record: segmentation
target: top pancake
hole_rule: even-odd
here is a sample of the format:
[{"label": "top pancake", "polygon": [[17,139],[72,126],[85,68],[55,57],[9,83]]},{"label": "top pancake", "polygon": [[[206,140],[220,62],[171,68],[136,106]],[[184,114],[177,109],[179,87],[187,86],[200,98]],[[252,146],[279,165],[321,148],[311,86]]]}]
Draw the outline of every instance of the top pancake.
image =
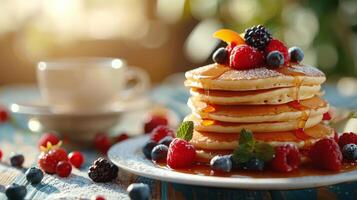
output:
[{"label": "top pancake", "polygon": [[301,85],[309,86],[322,84],[326,79],[325,74],[315,67],[297,64],[276,69],[270,69],[263,67],[246,70],[237,70],[230,67],[217,64],[211,64],[206,66],[201,67],[185,72],[186,77],[185,86],[213,90],[243,91],[252,90],[267,89],[283,87],[303,86]]}]

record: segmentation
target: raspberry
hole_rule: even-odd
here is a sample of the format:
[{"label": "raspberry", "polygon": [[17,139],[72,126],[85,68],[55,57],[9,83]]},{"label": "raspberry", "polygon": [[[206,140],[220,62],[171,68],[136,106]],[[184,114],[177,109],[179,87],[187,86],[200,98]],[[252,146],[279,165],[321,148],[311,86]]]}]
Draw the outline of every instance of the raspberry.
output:
[{"label": "raspberry", "polygon": [[99,151],[104,154],[108,153],[107,152],[110,148],[112,144],[109,138],[106,134],[102,133],[100,133],[96,135],[94,141],[94,147]]},{"label": "raspberry", "polygon": [[72,168],[71,164],[67,161],[61,161],[57,164],[56,168],[56,172],[58,176],[63,177],[67,177],[71,174]]},{"label": "raspberry", "polygon": [[269,31],[264,26],[260,25],[246,29],[245,32],[244,37],[247,44],[260,50],[264,50],[264,49],[269,42],[272,38],[272,37]]},{"label": "raspberry", "polygon": [[194,146],[187,142],[187,141],[177,138],[175,138],[172,142],[169,147],[167,158],[167,162],[168,166],[174,169],[179,168],[192,166],[191,165],[195,162],[196,158],[196,152]]},{"label": "raspberry", "polygon": [[258,67],[263,65],[264,63],[264,57],[262,53],[254,48],[247,45],[239,45],[235,47],[234,47],[230,55],[230,66],[234,68],[239,70],[243,70]]},{"label": "raspberry", "polygon": [[47,143],[49,142],[53,145],[54,145],[58,144],[60,140],[59,140],[57,136],[52,133],[46,133],[39,139],[38,144],[38,148],[43,147],[47,147]]},{"label": "raspberry", "polygon": [[9,120],[9,114],[6,109],[0,106],[0,123],[1,123],[5,122]]},{"label": "raspberry", "polygon": [[231,55],[231,53],[235,46],[236,48],[237,44],[234,42],[232,42],[230,43],[226,46],[226,49],[228,53],[228,55]]},{"label": "raspberry", "polygon": [[325,138],[325,139],[320,140],[314,144],[310,150],[309,155],[310,159],[311,159],[313,164],[318,167],[322,169],[324,169],[338,171],[341,169],[342,163],[342,159],[343,157],[341,152],[337,143],[332,139]]},{"label": "raspberry", "polygon": [[342,133],[344,134],[339,137],[338,143],[341,149],[347,144],[357,144],[357,134],[356,134],[352,132],[348,133]]},{"label": "raspberry", "polygon": [[288,53],[288,48],[280,41],[276,39],[272,39],[268,44],[266,47],[265,51],[266,55],[273,51],[278,51],[282,53],[284,58],[284,64],[287,64],[290,60],[289,51]]},{"label": "raspberry", "polygon": [[271,162],[271,166],[274,170],[282,172],[289,172],[294,170],[298,168],[300,164],[300,155],[298,150],[295,146],[289,145],[282,145],[284,146],[279,146],[275,148],[275,156]]},{"label": "raspberry", "polygon": [[58,162],[62,161],[66,161],[68,160],[67,153],[64,149],[60,148],[56,148],[58,149],[53,149],[48,152],[42,152],[39,157],[38,163],[40,168],[49,174],[53,174],[56,173],[56,169]]},{"label": "raspberry", "polygon": [[121,142],[129,138],[128,134],[124,133],[123,133],[119,135],[115,138],[115,141],[116,143]]},{"label": "raspberry", "polygon": [[93,200],[106,200],[105,197],[98,195],[100,196],[94,196],[90,199]]},{"label": "raspberry", "polygon": [[84,157],[83,154],[77,151],[73,151],[75,152],[71,152],[68,156],[69,161],[74,167],[79,168],[81,167],[84,161]]},{"label": "raspberry", "polygon": [[151,140],[155,141],[157,143],[166,136],[170,136],[175,137],[174,131],[168,127],[162,125],[157,127],[152,131],[151,136]]},{"label": "raspberry", "polygon": [[163,125],[168,125],[168,120],[166,116],[157,115],[153,115],[145,122],[144,127],[144,131],[146,134],[151,133],[153,129],[154,129],[158,126]]}]

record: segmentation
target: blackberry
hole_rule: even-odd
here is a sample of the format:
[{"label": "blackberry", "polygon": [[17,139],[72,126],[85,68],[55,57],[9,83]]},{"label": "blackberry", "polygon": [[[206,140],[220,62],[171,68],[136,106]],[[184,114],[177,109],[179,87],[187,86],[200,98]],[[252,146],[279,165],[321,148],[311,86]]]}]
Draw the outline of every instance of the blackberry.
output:
[{"label": "blackberry", "polygon": [[112,163],[104,158],[101,157],[96,160],[93,165],[89,168],[88,175],[94,182],[109,182],[117,178],[118,172],[119,168]]},{"label": "blackberry", "polygon": [[244,39],[247,44],[260,50],[264,50],[265,48],[272,38],[271,33],[263,26],[262,25],[258,25],[247,29],[245,31]]}]

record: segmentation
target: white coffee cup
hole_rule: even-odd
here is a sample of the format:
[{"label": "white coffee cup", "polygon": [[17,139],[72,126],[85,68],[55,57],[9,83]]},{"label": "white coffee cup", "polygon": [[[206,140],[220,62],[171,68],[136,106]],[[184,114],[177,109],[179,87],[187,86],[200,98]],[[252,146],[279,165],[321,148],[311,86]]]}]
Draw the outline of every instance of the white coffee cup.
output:
[{"label": "white coffee cup", "polygon": [[[129,67],[124,60],[116,58],[67,58],[63,59],[44,61],[39,62],[37,66],[37,78],[40,91],[42,97],[51,108],[56,112],[71,113],[103,112],[111,109],[114,104],[122,100],[126,100],[140,96],[149,88],[150,81],[147,73],[142,69],[134,67]],[[128,85],[129,80],[135,80],[136,84],[130,88]]]}]

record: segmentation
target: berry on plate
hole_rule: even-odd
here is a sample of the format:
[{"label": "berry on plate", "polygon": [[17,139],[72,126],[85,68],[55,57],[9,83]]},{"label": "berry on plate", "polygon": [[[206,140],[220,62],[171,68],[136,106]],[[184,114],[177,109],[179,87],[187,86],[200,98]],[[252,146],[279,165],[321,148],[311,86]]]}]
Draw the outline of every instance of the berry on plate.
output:
[{"label": "berry on plate", "polygon": [[195,162],[196,158],[196,151],[194,147],[194,146],[185,140],[179,138],[175,138],[170,145],[167,157],[167,165],[174,169],[179,168],[188,167],[192,165]]},{"label": "berry on plate", "polygon": [[32,167],[28,169],[25,174],[26,176],[27,181],[31,183],[32,184],[37,184],[41,182],[44,176],[43,171],[36,167]]},{"label": "berry on plate", "polygon": [[323,120],[331,120],[332,118],[330,112],[327,112],[323,114]]},{"label": "berry on plate", "polygon": [[152,149],[151,154],[151,159],[154,161],[160,161],[165,160],[167,159],[168,147],[165,145],[161,144],[156,146]]},{"label": "berry on plate", "polygon": [[335,140],[326,138],[318,141],[311,148],[309,154],[309,156],[313,164],[318,167],[322,169],[337,171],[341,170],[342,163],[342,159],[343,157],[339,147]]},{"label": "berry on plate", "polygon": [[50,150],[47,152],[42,152],[39,156],[38,164],[40,168],[49,174],[55,174],[57,165],[60,161],[68,161],[67,152],[62,148],[55,148]]},{"label": "berry on plate", "polygon": [[234,31],[227,29],[221,29],[217,31],[213,34],[213,37],[217,38],[227,43],[231,43],[234,42],[236,44],[245,44],[245,42],[241,35],[238,33]]},{"label": "berry on plate", "polygon": [[257,50],[250,46],[246,45],[239,45],[234,47],[230,55],[230,66],[238,70],[244,70],[259,67],[263,65],[264,63],[264,56],[261,51]]},{"label": "berry on plate", "polygon": [[267,61],[268,66],[271,68],[277,68],[282,65],[284,64],[284,58],[282,54],[278,51],[271,51],[273,52],[269,52],[269,54],[268,54],[266,59]]},{"label": "berry on plate", "polygon": [[251,159],[247,162],[243,164],[245,165],[244,169],[255,171],[260,171],[264,170],[265,164],[265,162],[259,159],[255,158]]},{"label": "berry on plate", "polygon": [[25,186],[19,185],[15,183],[12,183],[12,184],[6,187],[5,192],[6,195],[9,200],[20,200],[24,199],[27,193],[27,190]]},{"label": "berry on plate", "polygon": [[168,124],[168,120],[166,116],[162,115],[151,115],[147,120],[144,125],[144,133],[148,134],[152,132],[155,128],[161,125],[167,126]]},{"label": "berry on plate", "polygon": [[157,127],[151,132],[151,140],[155,141],[157,143],[166,136],[167,136],[175,137],[174,131],[167,126],[161,125]]},{"label": "berry on plate", "polygon": [[236,42],[233,42],[229,43],[226,47],[227,53],[228,51],[228,57],[229,55],[228,60],[230,56],[232,51],[233,50],[236,45],[237,47],[237,43]]},{"label": "berry on plate", "polygon": [[134,183],[130,185],[129,186],[127,189],[128,194],[131,200],[149,200],[151,195],[150,194],[150,189],[148,185],[143,183]]},{"label": "berry on plate", "polygon": [[84,157],[82,153],[77,151],[73,151],[75,152],[71,152],[68,156],[69,161],[74,167],[79,168],[81,167],[84,162]]},{"label": "berry on plate", "polygon": [[72,165],[67,161],[61,161],[57,164],[56,169],[56,174],[61,177],[68,177],[71,173],[72,169]]},{"label": "berry on plate", "polygon": [[357,160],[357,145],[355,144],[347,144],[343,147],[342,152],[344,159],[345,159],[349,161],[353,161]]},{"label": "berry on plate", "polygon": [[210,160],[210,165],[213,170],[221,171],[226,172],[230,172],[232,169],[232,161],[230,157],[230,155],[220,156],[219,155],[214,157]]},{"label": "berry on plate", "polygon": [[15,154],[12,154],[10,158],[10,162],[11,166],[16,167],[20,167],[18,168],[22,167],[23,164],[25,159],[24,160],[24,156],[21,154],[13,153]]},{"label": "berry on plate", "polygon": [[118,168],[118,167],[111,162],[106,159],[101,157],[102,158],[98,158],[89,169],[88,174],[89,177],[95,182],[109,182],[117,178],[119,169]]},{"label": "berry on plate", "polygon": [[339,143],[340,148],[343,148],[345,145],[350,144],[356,144],[357,146],[357,134],[356,134],[352,132],[348,133],[343,133],[339,138],[338,145]]},{"label": "berry on plate", "polygon": [[293,47],[289,48],[290,61],[293,62],[299,63],[303,60],[304,56],[304,54],[301,48],[297,47]]},{"label": "berry on plate", "polygon": [[289,172],[299,168],[300,162],[300,155],[298,150],[296,146],[290,145],[282,145],[284,146],[279,146],[275,148],[275,156],[273,159],[270,163],[271,166],[273,170],[281,172]]},{"label": "berry on plate", "polygon": [[278,51],[283,54],[284,60],[284,64],[288,63],[290,60],[288,49],[283,42],[280,41],[276,39],[272,39],[268,44],[266,47],[265,51],[266,55],[273,51]]},{"label": "berry on plate", "polygon": [[264,50],[265,48],[272,38],[272,37],[269,31],[265,27],[261,25],[257,25],[257,26],[252,27],[245,30],[245,34],[244,35],[245,41],[247,44],[260,50]]},{"label": "berry on plate", "polygon": [[46,148],[48,145],[48,143],[51,143],[52,146],[57,145],[60,141],[56,135],[52,133],[46,133],[39,139],[38,144],[38,148],[41,149],[40,147],[42,147]]},{"label": "berry on plate", "polygon": [[94,147],[99,151],[104,154],[108,153],[107,152],[110,148],[112,144],[112,143],[109,137],[104,133],[99,133],[95,136],[94,141]]},{"label": "berry on plate", "polygon": [[228,64],[229,57],[229,53],[228,52],[225,48],[222,47],[218,49],[213,53],[212,58],[215,63],[222,64]]},{"label": "berry on plate", "polygon": [[148,140],[142,148],[142,151],[145,156],[147,159],[151,159],[151,154],[152,150],[156,145],[157,147],[157,143],[155,141],[149,140],[149,142]]},{"label": "berry on plate", "polygon": [[174,137],[170,136],[166,136],[160,140],[159,143],[160,144],[167,145],[165,146],[169,147],[170,143],[173,141]]}]

